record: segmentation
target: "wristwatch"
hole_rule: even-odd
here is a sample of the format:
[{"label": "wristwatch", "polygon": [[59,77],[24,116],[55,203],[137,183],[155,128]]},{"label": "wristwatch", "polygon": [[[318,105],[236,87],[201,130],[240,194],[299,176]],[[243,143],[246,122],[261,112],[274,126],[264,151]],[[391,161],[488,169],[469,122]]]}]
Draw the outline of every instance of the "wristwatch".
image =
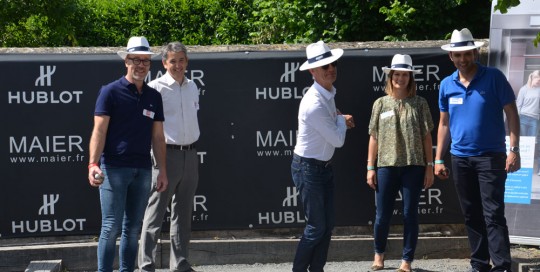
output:
[{"label": "wristwatch", "polygon": [[519,154],[520,150],[521,149],[517,146],[514,146],[510,147],[510,150],[511,152]]}]

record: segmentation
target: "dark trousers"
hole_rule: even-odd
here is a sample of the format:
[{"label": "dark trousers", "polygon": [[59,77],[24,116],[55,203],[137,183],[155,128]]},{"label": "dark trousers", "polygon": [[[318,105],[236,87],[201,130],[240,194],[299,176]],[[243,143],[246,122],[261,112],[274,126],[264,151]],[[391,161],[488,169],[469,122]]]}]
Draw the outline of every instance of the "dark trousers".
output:
[{"label": "dark trousers", "polygon": [[[468,234],[468,238],[471,250],[471,264],[477,271],[510,271],[511,265],[509,234],[504,213],[505,209],[504,199],[505,183],[507,176],[505,169],[506,153],[493,153],[487,155],[468,157],[462,157],[452,156],[452,164],[453,174],[456,190],[458,194],[462,212],[465,218],[465,224]],[[491,270],[490,259],[493,265]]]},{"label": "dark trousers", "polygon": [[418,207],[426,169],[424,166],[405,166],[403,167],[380,167],[377,172],[378,188],[376,195],[376,217],[374,225],[374,240],[375,252],[379,254],[385,253],[389,234],[390,223],[394,210],[394,206],[398,192],[402,192],[403,214],[403,226],[404,230],[403,237],[403,250],[402,259],[409,262],[413,261],[418,238],[419,229],[418,220]]},{"label": "dark trousers", "polygon": [[308,271],[315,272],[323,272],[326,261],[335,219],[333,189],[334,191],[333,174],[330,164],[312,159],[307,159],[294,154],[291,168],[293,180],[295,185],[299,191],[305,214],[306,220],[306,226],[297,248],[293,264],[292,272],[304,272]]}]

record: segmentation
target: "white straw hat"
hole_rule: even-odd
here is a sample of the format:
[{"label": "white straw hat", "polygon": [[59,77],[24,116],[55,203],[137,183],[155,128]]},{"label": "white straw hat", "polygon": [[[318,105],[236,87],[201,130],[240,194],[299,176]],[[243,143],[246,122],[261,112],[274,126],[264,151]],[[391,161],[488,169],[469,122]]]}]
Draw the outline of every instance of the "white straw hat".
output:
[{"label": "white straw hat", "polygon": [[464,28],[460,31],[454,30],[451,37],[450,43],[445,45],[441,46],[442,49],[448,51],[466,51],[478,48],[482,46],[485,42],[475,42],[473,38],[472,33],[466,28]]},{"label": "white straw hat", "polygon": [[307,60],[301,65],[300,70],[302,71],[322,66],[329,64],[335,61],[341,57],[344,53],[343,49],[335,49],[331,50],[323,41],[319,41],[316,43],[312,43],[306,47],[306,52]]},{"label": "white straw hat", "polygon": [[382,70],[387,74],[392,70],[403,71],[407,71],[415,73],[421,73],[421,70],[415,70],[413,69],[412,60],[410,56],[409,55],[399,54],[395,54],[393,58],[390,67],[383,67]]},{"label": "white straw hat", "polygon": [[117,54],[123,59],[125,59],[128,54],[141,54],[154,56],[159,54],[158,53],[154,53],[150,51],[150,46],[146,38],[142,36],[138,37],[131,37],[128,42],[126,49],[126,51],[118,51]]}]

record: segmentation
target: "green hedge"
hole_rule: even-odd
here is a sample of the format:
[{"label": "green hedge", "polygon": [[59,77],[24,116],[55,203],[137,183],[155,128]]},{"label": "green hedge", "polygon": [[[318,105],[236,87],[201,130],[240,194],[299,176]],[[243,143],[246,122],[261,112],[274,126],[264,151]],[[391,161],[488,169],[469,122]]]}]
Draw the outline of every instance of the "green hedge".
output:
[{"label": "green hedge", "polygon": [[147,37],[152,44],[164,44],[172,40],[180,40],[187,44],[200,44],[204,45],[217,43],[224,44],[244,42],[248,36],[246,18],[239,15],[249,13],[249,7],[243,4],[243,1],[206,0],[202,1],[194,0],[145,1],[139,0],[80,0],[81,10],[85,10],[85,28],[80,33],[79,44],[85,46],[91,45],[108,46],[124,45],[130,36],[143,35]]},{"label": "green hedge", "polygon": [[490,0],[444,0],[436,1],[414,0],[217,0],[155,0],[151,1],[135,0],[0,0],[0,47],[79,46],[124,46],[130,36],[145,35],[152,45],[161,45],[173,40],[181,41],[188,45],[283,43],[305,43],[323,39],[327,41],[408,40],[443,39],[455,28],[469,27],[478,38],[487,37],[489,30],[489,18],[491,4]]}]

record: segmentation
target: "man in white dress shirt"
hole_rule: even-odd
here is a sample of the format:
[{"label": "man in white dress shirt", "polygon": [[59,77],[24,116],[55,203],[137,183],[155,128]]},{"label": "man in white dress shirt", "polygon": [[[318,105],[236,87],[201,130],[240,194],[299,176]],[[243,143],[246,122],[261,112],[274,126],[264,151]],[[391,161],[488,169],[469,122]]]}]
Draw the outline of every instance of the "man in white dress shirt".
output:
[{"label": "man in white dress shirt", "polygon": [[322,41],[308,45],[306,49],[307,61],[301,66],[299,70],[309,70],[314,80],[313,84],[304,96],[300,104],[298,118],[299,125],[296,145],[294,151],[291,170],[294,183],[300,194],[306,218],[306,226],[297,248],[292,270],[294,272],[322,272],[327,259],[328,250],[335,219],[334,211],[333,182],[333,173],[330,161],[333,155],[335,148],[343,146],[347,129],[354,127],[353,116],[341,114],[336,108],[334,98],[336,90],[333,84],[337,77],[337,60],[344,54],[342,49],[331,49]]},{"label": "man in white dress shirt", "polygon": [[[177,272],[194,271],[187,259],[191,232],[193,200],[198,183],[198,158],[194,144],[198,139],[200,134],[197,116],[197,112],[199,108],[199,92],[195,83],[184,75],[188,64],[187,49],[182,43],[172,42],[165,46],[162,53],[162,64],[167,71],[165,75],[150,82],[149,86],[157,90],[162,95],[165,120],[164,124],[167,152],[166,160],[169,185],[166,191],[162,192],[152,191],[144,218],[140,244],[139,267],[141,271],[156,271],[155,263],[157,242],[160,237],[161,229],[168,204],[172,198],[171,213],[170,238],[171,243],[169,269]],[[154,167],[159,168],[160,164]]]}]

